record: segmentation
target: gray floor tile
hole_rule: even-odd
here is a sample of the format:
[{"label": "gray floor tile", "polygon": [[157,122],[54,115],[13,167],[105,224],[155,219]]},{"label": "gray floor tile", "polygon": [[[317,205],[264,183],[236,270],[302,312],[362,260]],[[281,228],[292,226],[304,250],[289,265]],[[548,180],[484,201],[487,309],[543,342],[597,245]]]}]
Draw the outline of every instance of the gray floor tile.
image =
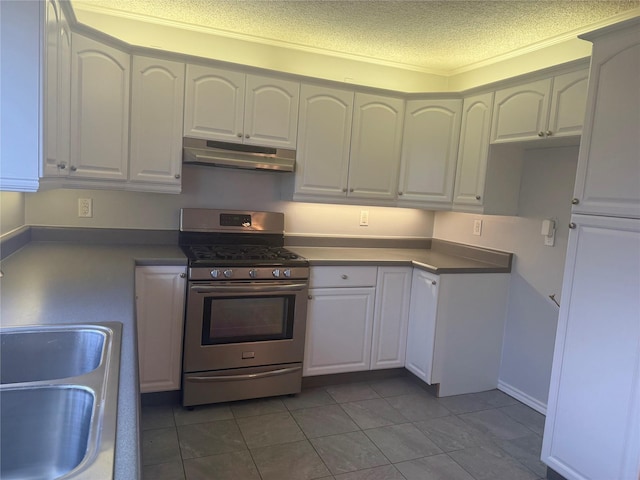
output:
[{"label": "gray floor tile", "polygon": [[149,430],[142,432],[142,462],[144,466],[149,465],[172,462],[181,460],[178,438],[175,427],[168,428]]},{"label": "gray floor tile", "polygon": [[498,390],[490,390],[490,391],[461,395],[446,397],[442,397],[438,399],[441,403],[453,413],[458,414],[473,412],[495,408],[519,403],[518,401]]},{"label": "gray floor tile", "polygon": [[192,459],[184,460],[184,467],[187,480],[260,480],[260,476],[252,459],[248,451],[235,452]]},{"label": "gray floor tile", "polygon": [[472,476],[446,454],[441,454],[399,463],[395,465],[397,468],[407,480],[474,480]]},{"label": "gray floor tile", "polygon": [[279,413],[241,418],[236,420],[238,425],[247,445],[249,448],[264,447],[278,444],[295,442],[306,439],[304,435],[288,411],[283,413]]},{"label": "gray floor tile", "polygon": [[361,429],[366,429],[409,422],[399,411],[394,408],[384,399],[372,399],[355,402],[340,404],[343,409],[356,423]]},{"label": "gray floor tile", "polygon": [[518,400],[517,400],[501,391],[496,389],[491,390],[475,394],[479,398],[484,401],[492,408],[505,406],[510,405],[519,404]]},{"label": "gray floor tile", "polygon": [[222,420],[218,421],[202,423],[177,427],[180,447],[183,459],[187,459],[243,450],[247,449],[245,442],[235,420]]},{"label": "gray floor tile", "polygon": [[452,458],[477,480],[494,480],[498,479],[519,480],[534,480],[539,478],[526,468],[519,462],[497,447],[492,447],[485,445],[478,447],[473,447],[448,453]]},{"label": "gray floor tile", "polygon": [[379,381],[369,382],[369,384],[374,391],[383,398],[388,397],[411,394],[418,393],[425,393],[424,389],[417,385],[416,381],[403,377],[396,377],[394,378],[384,379]]},{"label": "gray floor tile", "polygon": [[519,438],[512,440],[508,440],[496,441],[496,444],[506,452],[532,471],[535,474],[540,477],[546,477],[546,465],[540,459],[542,444],[542,437],[534,434]]},{"label": "gray floor tile", "polygon": [[494,409],[460,415],[460,418],[493,438],[507,440],[521,437],[529,435],[531,431],[505,414],[498,410]]},{"label": "gray floor tile", "polygon": [[143,480],[185,480],[185,479],[182,461],[177,460],[172,462],[143,466],[142,475]]},{"label": "gray floor tile", "polygon": [[544,434],[545,416],[529,407],[520,403],[518,404],[499,408],[499,410],[518,422],[526,426],[539,436]]},{"label": "gray floor tile", "polygon": [[266,398],[262,399],[258,399],[235,402],[229,404],[235,418],[242,418],[246,417],[287,411],[287,410],[283,402],[280,398]]},{"label": "gray floor tile", "polygon": [[386,398],[387,401],[404,416],[411,421],[418,421],[450,415],[450,412],[434,398],[426,393],[419,393]]},{"label": "gray floor tile", "polygon": [[307,389],[292,397],[283,397],[282,401],[285,405],[287,409],[291,411],[318,406],[322,406],[336,403],[334,399],[328,394],[324,388],[316,388],[312,389]]},{"label": "gray floor tile", "polygon": [[252,455],[261,476],[263,480],[306,480],[324,478],[331,474],[314,449],[308,441],[304,440],[299,442],[280,445],[276,445],[252,450]]},{"label": "gray floor tile", "polygon": [[290,412],[308,438],[312,438],[350,432],[360,430],[357,426],[339,405],[330,405],[326,406],[316,407]]},{"label": "gray floor tile", "polygon": [[175,427],[172,406],[149,406],[142,408],[141,414],[141,429],[144,430]]},{"label": "gray floor tile", "polygon": [[177,426],[222,420],[228,420],[234,418],[229,405],[225,403],[226,404],[219,404],[196,406],[193,410],[189,410],[180,406],[174,407],[173,412],[175,423]]},{"label": "gray floor tile", "polygon": [[335,385],[326,387],[326,391],[333,397],[336,402],[341,403],[351,402],[372,399],[381,397],[367,384],[365,383],[351,383],[347,384]]},{"label": "gray floor tile", "polygon": [[420,430],[445,452],[459,450],[465,448],[476,446],[490,442],[489,438],[479,430],[455,416],[447,416],[414,423],[416,427]]},{"label": "gray floor tile", "polygon": [[392,463],[400,462],[421,457],[438,454],[443,452],[436,445],[411,423],[388,426],[367,430],[364,432]]},{"label": "gray floor tile", "polygon": [[318,438],[310,440],[313,446],[329,469],[334,475],[389,464],[388,460],[363,432],[358,431],[344,434]]},{"label": "gray floor tile", "polygon": [[385,465],[370,469],[362,470],[354,472],[337,475],[334,479],[338,480],[405,480],[405,477],[392,465]]}]

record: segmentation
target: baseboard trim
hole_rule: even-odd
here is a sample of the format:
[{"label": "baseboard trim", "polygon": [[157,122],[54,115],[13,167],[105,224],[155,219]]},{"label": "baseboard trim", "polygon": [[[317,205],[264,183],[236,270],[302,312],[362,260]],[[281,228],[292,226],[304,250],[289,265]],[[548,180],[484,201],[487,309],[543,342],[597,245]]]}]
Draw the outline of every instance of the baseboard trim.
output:
[{"label": "baseboard trim", "polygon": [[497,388],[501,391],[515,398],[521,402],[542,414],[546,416],[547,405],[534,398],[509,384],[499,380]]}]

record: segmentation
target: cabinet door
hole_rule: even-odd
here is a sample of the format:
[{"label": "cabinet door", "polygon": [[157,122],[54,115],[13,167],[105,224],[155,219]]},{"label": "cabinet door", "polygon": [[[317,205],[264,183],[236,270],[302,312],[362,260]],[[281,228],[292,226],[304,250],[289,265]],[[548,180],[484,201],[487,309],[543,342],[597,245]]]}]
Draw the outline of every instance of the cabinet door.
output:
[{"label": "cabinet door", "polygon": [[427,383],[431,384],[437,311],[438,287],[438,276],[414,268],[411,289],[409,319],[405,365],[408,370]]},{"label": "cabinet door", "polygon": [[400,176],[398,191],[398,200],[404,203],[439,203],[448,204],[452,202],[460,128],[462,100],[413,100],[407,102],[405,117]]},{"label": "cabinet door", "polygon": [[379,267],[378,271],[375,301],[371,358],[371,369],[378,369],[402,367],[405,365],[405,358],[409,312],[409,302],[411,291],[412,267]]},{"label": "cabinet door", "polygon": [[348,172],[354,92],[307,85],[302,85],[301,90],[295,180],[295,194],[304,194],[342,197],[346,196]]},{"label": "cabinet door", "polygon": [[396,196],[398,173],[401,149],[403,117],[404,113],[404,101],[400,99],[377,96],[368,94],[356,93],[355,98],[350,161],[348,195],[360,198],[385,199],[393,200]]},{"label": "cabinet door", "polygon": [[71,35],[68,23],[57,0],[46,0],[46,73],[45,77],[46,89],[44,106],[45,114],[45,152],[43,165],[42,176],[56,177],[69,175],[70,113],[71,55]]},{"label": "cabinet door", "polygon": [[548,127],[546,135],[557,137],[577,135],[581,135],[584,119],[586,106],[588,79],[589,74],[587,69],[579,71],[557,76],[553,79],[553,88],[549,118]]},{"label": "cabinet door", "polygon": [[244,143],[251,144],[295,149],[296,143],[300,84],[295,82],[252,75],[248,75],[246,81],[246,94],[244,120]]},{"label": "cabinet door", "polygon": [[175,191],[179,191],[181,182],[180,177],[182,161],[182,128],[185,64],[163,60],[135,56],[133,60],[131,118],[131,136],[130,181],[177,186]]},{"label": "cabinet door", "polygon": [[552,79],[545,79],[524,85],[500,90],[495,93],[491,142],[496,143],[530,140],[537,139],[545,135],[547,124],[551,91]]},{"label": "cabinet door", "polygon": [[458,155],[456,179],[454,193],[454,204],[478,206],[483,205],[483,200],[489,145],[489,135],[491,127],[491,116],[493,101],[493,93],[488,93],[471,97],[465,98],[463,104],[462,122]]},{"label": "cabinet door", "polygon": [[579,203],[573,207],[573,213],[587,213],[640,218],[640,89],[637,81],[640,77],[640,33],[637,25],[615,38],[604,38],[594,44],[585,127],[580,148],[574,196]]},{"label": "cabinet door", "polygon": [[185,268],[164,266],[136,267],[135,275],[137,328],[138,334],[138,358],[140,378],[141,393],[174,390],[180,389],[182,356],[182,345],[185,287]]},{"label": "cabinet door", "polygon": [[308,307],[305,354],[303,375],[307,376],[347,372],[368,370],[370,365],[371,344],[375,287],[363,288],[331,288],[311,289]]},{"label": "cabinet door", "polygon": [[243,135],[244,102],[245,94],[245,74],[207,67],[194,65],[186,65],[186,78],[184,120],[184,135],[191,137],[241,143]]},{"label": "cabinet door", "polygon": [[577,227],[570,232],[552,371],[542,454],[544,462],[568,479],[638,479],[640,454],[640,220],[575,215],[571,218]]},{"label": "cabinet door", "polygon": [[130,76],[130,56],[126,53],[83,36],[74,34],[72,44],[72,92],[71,115],[73,119],[71,131],[71,177],[125,181],[127,174],[129,143],[129,98]]}]

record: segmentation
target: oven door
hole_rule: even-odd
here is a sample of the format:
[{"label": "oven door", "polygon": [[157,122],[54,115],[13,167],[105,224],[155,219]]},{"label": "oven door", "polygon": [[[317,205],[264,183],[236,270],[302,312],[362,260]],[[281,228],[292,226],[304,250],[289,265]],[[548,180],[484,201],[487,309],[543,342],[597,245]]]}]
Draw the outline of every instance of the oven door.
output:
[{"label": "oven door", "polygon": [[183,369],[185,373],[210,371],[226,369],[302,362],[304,351],[308,286],[306,282],[283,281],[265,282],[238,281],[234,282],[191,282],[188,290],[185,323],[184,356]]}]

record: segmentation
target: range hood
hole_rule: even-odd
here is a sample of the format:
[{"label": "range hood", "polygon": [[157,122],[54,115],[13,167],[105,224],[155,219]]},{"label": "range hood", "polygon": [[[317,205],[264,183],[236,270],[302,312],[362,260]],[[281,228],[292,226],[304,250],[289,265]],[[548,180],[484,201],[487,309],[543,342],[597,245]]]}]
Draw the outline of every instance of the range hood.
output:
[{"label": "range hood", "polygon": [[263,170],[279,172],[293,172],[295,164],[295,150],[269,147],[264,147],[184,137],[183,142],[183,163],[253,170]]}]

